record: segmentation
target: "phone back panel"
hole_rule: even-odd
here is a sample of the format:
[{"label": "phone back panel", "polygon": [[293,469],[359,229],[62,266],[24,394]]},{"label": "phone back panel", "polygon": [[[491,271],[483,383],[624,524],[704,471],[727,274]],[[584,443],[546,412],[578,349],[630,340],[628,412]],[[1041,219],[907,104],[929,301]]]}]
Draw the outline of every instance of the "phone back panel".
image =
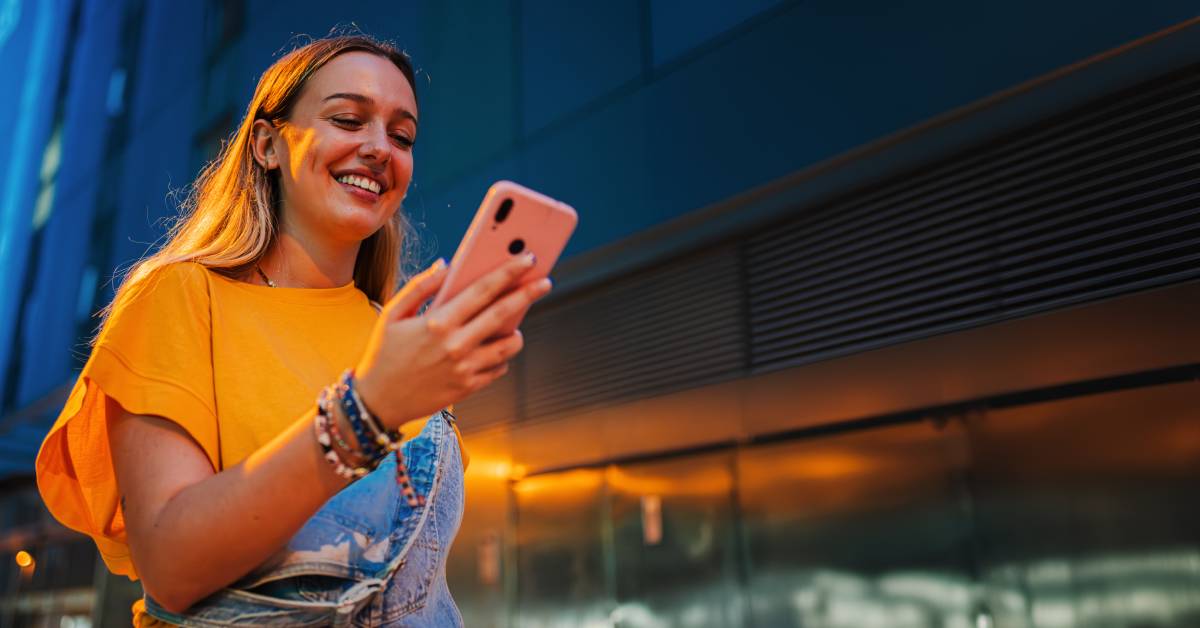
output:
[{"label": "phone back panel", "polygon": [[[432,303],[436,307],[450,300],[473,282],[495,269],[512,257],[530,251],[535,253],[536,263],[522,280],[545,277],[558,259],[577,223],[577,215],[574,209],[566,204],[509,181],[499,181],[491,186],[450,264],[447,279]],[[506,200],[511,200],[511,207],[502,221],[497,221],[497,215]]]}]

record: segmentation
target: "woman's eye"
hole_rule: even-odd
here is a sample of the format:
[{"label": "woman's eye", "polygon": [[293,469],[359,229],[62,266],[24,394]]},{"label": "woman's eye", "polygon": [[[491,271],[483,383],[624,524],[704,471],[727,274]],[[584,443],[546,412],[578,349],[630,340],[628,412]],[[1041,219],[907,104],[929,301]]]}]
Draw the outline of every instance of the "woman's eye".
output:
[{"label": "woman's eye", "polygon": [[404,148],[410,148],[414,145],[414,140],[406,136],[399,134],[393,134],[391,137],[398,145]]},{"label": "woman's eye", "polygon": [[336,117],[331,120],[336,124],[348,128],[357,128],[361,126],[361,122],[354,118]]}]

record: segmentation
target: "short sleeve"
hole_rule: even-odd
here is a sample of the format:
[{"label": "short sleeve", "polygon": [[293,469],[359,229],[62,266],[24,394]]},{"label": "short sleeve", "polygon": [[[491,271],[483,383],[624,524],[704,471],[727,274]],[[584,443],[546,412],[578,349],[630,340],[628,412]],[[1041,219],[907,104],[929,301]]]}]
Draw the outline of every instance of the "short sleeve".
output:
[{"label": "short sleeve", "polygon": [[136,579],[126,539],[124,521],[107,432],[106,399],[111,397],[130,413],[161,416],[182,426],[205,452],[215,469],[221,469],[213,387],[209,285],[207,271],[197,263],[173,263],[157,270],[127,293],[121,294],[61,412],[38,452],[36,473],[39,490],[50,512],[64,525],[92,536],[110,571]]}]

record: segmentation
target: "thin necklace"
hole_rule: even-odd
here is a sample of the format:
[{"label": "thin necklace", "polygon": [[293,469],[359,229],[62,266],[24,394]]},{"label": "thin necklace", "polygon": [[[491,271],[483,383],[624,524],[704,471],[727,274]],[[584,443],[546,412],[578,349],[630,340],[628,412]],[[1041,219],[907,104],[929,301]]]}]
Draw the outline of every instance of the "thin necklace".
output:
[{"label": "thin necklace", "polygon": [[267,276],[260,266],[256,264],[256,270],[260,276],[269,287],[273,288],[277,287],[275,283]]}]

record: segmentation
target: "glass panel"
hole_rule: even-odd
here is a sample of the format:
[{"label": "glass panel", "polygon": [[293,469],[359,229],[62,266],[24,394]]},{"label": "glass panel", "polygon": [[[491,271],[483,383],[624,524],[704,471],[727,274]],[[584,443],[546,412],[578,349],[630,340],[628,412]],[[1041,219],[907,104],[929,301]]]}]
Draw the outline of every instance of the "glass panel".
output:
[{"label": "glass panel", "polygon": [[608,626],[611,598],[607,593],[604,561],[605,531],[603,470],[581,469],[566,472],[532,476],[515,483],[517,554],[517,625],[532,627]]},{"label": "glass panel", "polygon": [[975,626],[967,550],[970,546],[969,503],[964,501],[962,433],[921,422],[746,449],[738,453],[740,507],[750,569],[749,592],[753,625],[847,627],[890,626]]},{"label": "glass panel", "polygon": [[1196,383],[1183,383],[990,412],[968,425],[974,461],[973,482],[977,507],[980,554],[988,605],[998,626],[1200,626],[1200,502],[1195,497],[1200,481],[1200,414],[1196,402],[1200,388]]},{"label": "glass panel", "polygon": [[737,626],[743,623],[737,572],[737,544],[732,505],[732,456],[728,452],[650,463],[614,466],[608,469],[614,544],[615,587],[618,606],[612,616],[614,626],[631,627],[687,626],[696,628]]},{"label": "glass panel", "polygon": [[507,524],[512,507],[510,486],[511,466],[504,460],[490,455],[482,439],[477,437],[466,444],[471,457],[465,480],[466,503],[462,524],[447,558],[447,581],[466,625],[475,628],[497,628],[507,625],[507,607],[509,600],[502,576],[505,567],[510,567],[504,553],[511,550],[511,541]]}]

